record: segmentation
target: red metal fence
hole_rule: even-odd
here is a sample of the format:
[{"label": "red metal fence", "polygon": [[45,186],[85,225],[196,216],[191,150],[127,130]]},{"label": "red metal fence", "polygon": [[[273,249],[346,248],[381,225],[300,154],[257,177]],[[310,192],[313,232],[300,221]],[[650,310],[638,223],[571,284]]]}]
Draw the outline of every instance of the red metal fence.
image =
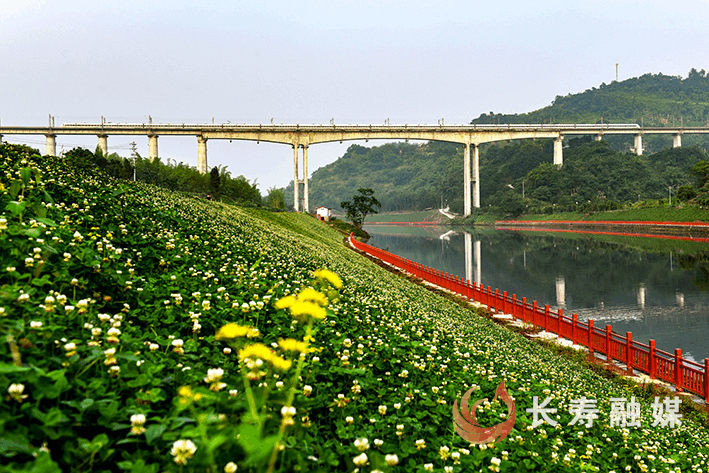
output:
[{"label": "red metal fence", "polygon": [[350,242],[354,247],[415,276],[466,298],[481,303],[498,312],[506,313],[580,345],[587,347],[590,353],[598,352],[605,355],[609,362],[618,361],[625,363],[628,368],[647,373],[650,377],[662,380],[675,385],[678,391],[684,390],[700,395],[709,403],[709,358],[705,358],[703,365],[683,358],[681,349],[675,349],[674,354],[657,349],[655,340],[649,340],[648,345],[633,340],[632,332],[626,332],[625,336],[613,332],[610,324],[602,328],[594,326],[594,321],[590,320],[586,323],[578,321],[576,313],[570,317],[564,314],[562,308],[557,311],[550,310],[549,305],[540,307],[535,300],[530,304],[525,297],[519,300],[515,294],[510,295],[505,291],[501,293],[488,287],[428,267],[358,241],[350,234]]}]

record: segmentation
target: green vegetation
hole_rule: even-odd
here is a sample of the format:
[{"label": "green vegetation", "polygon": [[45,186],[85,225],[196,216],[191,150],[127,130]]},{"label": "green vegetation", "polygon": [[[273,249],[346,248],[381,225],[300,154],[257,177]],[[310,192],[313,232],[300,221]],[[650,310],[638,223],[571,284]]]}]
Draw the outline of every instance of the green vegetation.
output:
[{"label": "green vegetation", "polygon": [[155,185],[171,190],[204,197],[211,194],[214,199],[245,205],[261,205],[261,197],[256,182],[251,183],[243,176],[232,178],[231,174],[226,167],[213,168],[208,174],[201,174],[195,167],[191,167],[181,162],[164,164],[159,158],[153,159],[142,158],[139,154],[135,160],[135,169],[132,161],[114,154],[104,157],[99,147],[94,154],[83,148],[74,148],[65,154],[64,158],[83,170],[100,169],[114,177],[126,180],[133,180],[134,176],[136,180]]},{"label": "green vegetation", "polygon": [[[340,203],[351,198],[358,188],[372,188],[381,204],[381,212],[394,212],[403,210],[414,211],[440,207],[442,196],[445,204],[447,200],[453,209],[457,206],[462,210],[463,194],[462,176],[463,152],[461,145],[447,143],[432,142],[424,144],[393,143],[367,148],[356,144],[349,147],[346,153],[335,162],[316,170],[312,175],[310,191],[312,199],[320,205],[340,210]],[[291,183],[285,190],[286,202],[293,202],[293,188]]]},{"label": "green vegetation", "polygon": [[361,229],[367,216],[371,214],[376,214],[381,206],[380,202],[374,197],[374,191],[369,188],[358,188],[358,194],[354,195],[351,201],[344,201],[339,204],[346,212],[347,219],[350,220],[355,227]]},{"label": "green vegetation", "polygon": [[[641,399],[642,429],[609,426],[610,398],[630,396],[626,390],[490,322],[467,309],[392,274],[342,246],[342,235],[309,216],[237,207],[194,199],[151,185],[121,181],[60,158],[44,157],[28,148],[2,144],[0,148],[0,269],[0,386],[7,394],[0,399],[0,471],[82,472],[295,471],[426,471],[448,467],[455,471],[608,471],[612,469],[706,470],[709,441],[706,429],[686,418],[680,427],[652,427],[652,405]],[[474,399],[491,398],[502,379],[515,401],[516,423],[509,436],[493,446],[470,446],[453,431],[451,407],[472,386]],[[571,424],[570,402],[583,396],[598,400],[599,418],[591,425]],[[533,397],[552,395],[559,427],[532,426]],[[497,424],[508,410],[496,400],[482,405],[477,418],[485,426]]]}]

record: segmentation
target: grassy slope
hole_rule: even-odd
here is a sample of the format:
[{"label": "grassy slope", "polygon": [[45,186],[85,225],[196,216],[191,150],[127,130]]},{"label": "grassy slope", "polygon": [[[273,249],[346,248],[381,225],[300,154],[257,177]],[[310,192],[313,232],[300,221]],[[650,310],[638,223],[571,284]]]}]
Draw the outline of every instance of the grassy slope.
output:
[{"label": "grassy slope", "polygon": [[366,223],[393,222],[436,222],[445,220],[449,220],[440,214],[437,210],[428,210],[430,211],[408,212],[375,214],[367,217]]},{"label": "grassy slope", "polygon": [[[630,465],[635,470],[641,462],[662,471],[675,462],[685,470],[706,463],[696,455],[709,453],[707,431],[689,421],[676,429],[653,429],[650,403],[643,401],[643,429],[608,427],[609,397],[628,396],[629,392],[489,322],[473,312],[392,274],[356,255],[342,244],[342,235],[308,216],[248,210],[197,201],[147,186],[125,184],[62,168],[66,164],[27,156],[4,157],[8,175],[19,180],[24,158],[42,174],[46,189],[66,207],[50,209],[46,217],[63,224],[50,228],[40,244],[32,231],[29,210],[18,216],[4,213],[9,229],[0,233],[1,267],[16,266],[14,274],[1,273],[2,331],[22,341],[22,368],[14,368],[8,344],[1,345],[0,386],[23,382],[27,397],[22,403],[10,399],[0,399],[0,438],[6,439],[0,452],[0,471],[18,471],[22,467],[48,471],[53,460],[67,471],[107,471],[117,466],[130,471],[182,471],[169,452],[176,439],[193,439],[197,449],[184,471],[221,471],[228,461],[237,462],[240,470],[263,470],[286,390],[293,382],[299,394],[304,384],[313,386],[310,397],[296,394],[293,406],[297,408],[296,424],[287,430],[287,447],[276,464],[285,472],[297,467],[308,470],[353,470],[352,459],[361,453],[353,445],[356,438],[368,438],[370,465],[363,470],[384,467],[381,454],[398,454],[399,471],[423,471],[425,463],[440,469],[450,465],[454,471],[487,470],[494,458],[501,459],[501,471],[605,471]],[[269,302],[260,310],[247,302],[275,300],[308,285],[313,269],[327,266],[345,280],[338,301],[329,307],[327,319],[318,325],[313,344],[320,350],[306,356],[301,381],[291,379],[294,368],[278,377],[269,369],[255,395],[263,404],[263,433],[255,432],[246,420],[247,405],[236,356],[222,351],[224,344],[213,339],[214,332],[227,321],[257,326],[267,346],[284,335],[302,339],[304,330]],[[516,423],[511,435],[491,448],[471,447],[452,431],[451,405],[471,387],[479,388],[472,396],[491,399],[503,379],[516,404]],[[105,327],[98,313],[123,314],[117,358],[121,370],[117,378],[107,372]],[[591,427],[569,426],[571,400],[587,396],[598,400],[601,417]],[[553,394],[560,424],[531,429],[532,397]],[[484,426],[498,423],[507,411],[498,401],[485,408],[478,416]],[[210,367],[223,367],[225,387],[216,393],[209,390],[204,380]],[[43,252],[43,270],[25,268],[22,262],[37,244],[52,247]],[[46,312],[46,296],[64,294],[72,308]],[[148,433],[130,436],[130,415],[144,412]],[[445,447],[461,453],[460,465],[438,451]],[[172,351],[172,338],[184,339],[184,355]],[[204,396],[202,400],[178,394],[181,385]],[[195,334],[190,312],[200,312],[201,330]],[[82,324],[104,326],[104,334],[93,335]],[[67,356],[66,342],[77,344],[77,355]],[[43,320],[42,329],[31,329],[30,320]],[[156,343],[160,349],[150,352],[145,343]],[[51,454],[37,451],[45,441]],[[88,299],[87,311],[74,310]],[[11,199],[2,190],[3,206]],[[417,448],[416,440],[424,440],[425,448]],[[384,441],[375,449],[374,438]]]}]

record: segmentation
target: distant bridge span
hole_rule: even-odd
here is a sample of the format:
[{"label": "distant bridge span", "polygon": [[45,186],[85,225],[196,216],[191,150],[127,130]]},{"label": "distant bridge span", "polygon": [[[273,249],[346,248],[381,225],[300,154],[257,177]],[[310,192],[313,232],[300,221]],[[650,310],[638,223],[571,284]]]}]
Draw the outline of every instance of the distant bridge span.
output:
[{"label": "distant bridge span", "polygon": [[[595,135],[599,141],[606,134],[625,134],[634,136],[634,150],[638,155],[642,155],[642,136],[646,134],[672,134],[674,147],[681,147],[681,135],[709,133],[709,127],[641,127],[636,124],[540,124],[456,125],[316,125],[178,124],[118,124],[104,122],[96,124],[64,124],[60,126],[34,127],[0,126],[0,143],[4,135],[46,135],[46,155],[56,155],[56,135],[97,135],[98,145],[107,155],[108,149],[107,140],[109,135],[146,135],[149,139],[149,158],[158,158],[158,136],[183,135],[196,136],[198,141],[198,170],[202,173],[207,173],[207,140],[214,139],[245,140],[287,144],[293,146],[294,172],[294,206],[297,211],[309,211],[309,189],[307,159],[308,146],[321,143],[354,140],[385,139],[439,141],[464,144],[464,211],[466,216],[470,214],[473,207],[480,207],[479,169],[479,155],[478,146],[483,143],[508,140],[550,138],[555,140],[553,161],[558,167],[563,164],[562,142],[565,135]],[[299,148],[303,148],[303,179],[300,178]],[[303,184],[303,198],[301,203],[300,190]]]}]

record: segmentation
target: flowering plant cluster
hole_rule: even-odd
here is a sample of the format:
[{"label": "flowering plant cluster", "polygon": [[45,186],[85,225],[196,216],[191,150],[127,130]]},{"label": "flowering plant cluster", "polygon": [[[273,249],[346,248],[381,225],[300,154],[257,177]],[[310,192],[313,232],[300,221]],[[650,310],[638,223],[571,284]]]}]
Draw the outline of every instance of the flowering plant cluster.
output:
[{"label": "flowering plant cluster", "polygon": [[[638,399],[641,428],[628,428],[603,418],[567,430],[574,417],[570,402],[583,396],[595,399],[600,412],[611,412],[613,399],[629,397],[629,392],[503,329],[465,308],[385,271],[344,247],[341,235],[308,216],[237,208],[180,195],[147,185],[121,182],[58,158],[42,157],[30,148],[0,144],[0,328],[4,342],[0,348],[0,440],[0,471],[132,471],[136,472],[203,471],[521,471],[707,471],[709,438],[705,429],[687,418],[673,428],[652,428],[652,399]],[[515,425],[508,437],[494,445],[470,446],[455,433],[452,422],[452,403],[473,386],[478,399],[490,398],[503,378],[518,410]],[[508,414],[504,403],[484,401],[476,418],[485,425],[497,424]],[[558,411],[547,415],[558,424],[535,425],[533,397],[551,397]]]}]

